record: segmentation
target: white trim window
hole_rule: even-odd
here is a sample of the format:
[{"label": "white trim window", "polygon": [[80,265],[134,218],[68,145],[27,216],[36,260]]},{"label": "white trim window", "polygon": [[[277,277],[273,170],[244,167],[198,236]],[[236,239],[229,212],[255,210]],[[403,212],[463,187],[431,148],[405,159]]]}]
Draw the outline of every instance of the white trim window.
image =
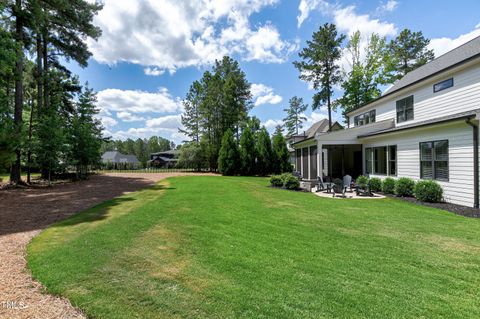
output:
[{"label": "white trim window", "polygon": [[396,105],[397,123],[400,123],[412,120],[414,119],[414,96],[412,95],[410,96],[400,100],[396,101]]},{"label": "white trim window", "polygon": [[397,174],[397,145],[390,145],[388,146],[370,147],[365,149],[365,174],[396,176]]},{"label": "white trim window", "polygon": [[429,179],[443,181],[449,181],[449,147],[448,140],[441,140],[437,141],[421,142],[420,145],[420,179]]}]

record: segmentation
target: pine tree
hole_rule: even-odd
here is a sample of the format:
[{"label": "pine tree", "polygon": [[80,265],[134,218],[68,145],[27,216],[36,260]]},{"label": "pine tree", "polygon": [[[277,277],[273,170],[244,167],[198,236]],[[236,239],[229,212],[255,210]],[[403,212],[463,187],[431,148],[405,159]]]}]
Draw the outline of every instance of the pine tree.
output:
[{"label": "pine tree", "polygon": [[250,127],[246,126],[243,131],[240,140],[240,147],[241,169],[241,173],[244,175],[249,176],[255,174],[255,164],[256,154],[255,143],[255,139],[251,131]]},{"label": "pine tree", "polygon": [[22,0],[15,0],[15,3],[12,7],[12,14],[15,18],[15,41],[16,49],[15,51],[16,57],[14,74],[15,84],[14,115],[13,120],[14,138],[17,142],[14,150],[15,152],[15,160],[11,168],[10,177],[10,182],[17,185],[21,180],[21,158],[23,135],[22,129],[23,125],[23,83],[24,61],[24,34],[25,12],[23,8]]},{"label": "pine tree", "polygon": [[273,154],[272,145],[268,131],[264,127],[259,131],[256,146],[257,161],[256,162],[257,173],[262,176],[268,175],[272,172],[272,168]]},{"label": "pine tree", "polygon": [[390,54],[392,58],[391,60],[392,82],[396,79],[399,79],[409,72],[427,63],[435,58],[433,50],[427,48],[430,41],[424,37],[421,31],[417,32],[413,32],[408,29],[403,29],[398,36],[389,43]]},{"label": "pine tree", "polygon": [[333,126],[331,112],[335,105],[332,105],[331,100],[333,93],[333,87],[342,80],[339,67],[337,63],[341,56],[341,46],[345,38],[344,34],[339,36],[335,25],[327,23],[320,27],[318,31],[314,33],[311,41],[307,41],[307,47],[300,52],[299,57],[303,60],[294,62],[294,66],[299,70],[300,74],[299,78],[305,81],[312,83],[313,87],[317,92],[313,98],[312,109],[315,110],[326,104],[328,110],[329,128]]},{"label": "pine tree", "polygon": [[303,98],[295,96],[289,100],[289,107],[283,111],[287,113],[285,118],[283,119],[284,125],[287,130],[288,135],[298,134],[299,130],[303,127],[302,123],[307,120],[304,114],[309,105],[303,103]]},{"label": "pine tree", "polygon": [[179,129],[180,132],[188,136],[191,140],[198,144],[200,140],[200,122],[201,118],[200,109],[203,98],[204,88],[199,81],[194,81],[190,87],[189,91],[183,103],[184,107],[184,111],[181,117],[181,121],[185,129]]},{"label": "pine tree", "polygon": [[96,95],[94,91],[89,88],[87,83],[86,87],[79,96],[78,102],[75,106],[75,110],[72,121],[72,127],[70,137],[70,143],[71,147],[70,156],[72,160],[71,162],[76,168],[77,172],[77,176],[82,178],[86,176],[89,166],[100,163],[100,146],[102,139],[102,127],[100,121],[95,117],[99,111],[96,106]]},{"label": "pine tree", "polygon": [[237,143],[234,137],[232,130],[228,129],[223,136],[220,150],[218,158],[218,169],[221,174],[226,175],[234,175],[239,172],[240,164],[240,157],[238,148]]},{"label": "pine tree", "polygon": [[289,153],[285,139],[281,133],[282,132],[276,132],[272,137],[273,159],[272,164],[273,162],[273,173],[278,174],[285,172],[292,172],[292,167],[289,161],[290,157]]}]

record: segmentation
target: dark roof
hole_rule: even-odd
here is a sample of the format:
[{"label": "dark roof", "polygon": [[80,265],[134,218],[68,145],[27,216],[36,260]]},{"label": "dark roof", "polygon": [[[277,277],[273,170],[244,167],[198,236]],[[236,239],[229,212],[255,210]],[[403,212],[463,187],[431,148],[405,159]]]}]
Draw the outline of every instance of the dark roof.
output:
[{"label": "dark roof", "polygon": [[315,122],[310,128],[306,130],[305,134],[307,138],[309,138],[314,137],[317,132],[324,132],[328,131],[329,127],[329,123],[328,119],[322,119],[322,120]]},{"label": "dark roof", "polygon": [[121,163],[130,163],[134,164],[139,162],[136,156],[134,155],[126,155],[121,153],[117,151],[106,151],[102,156],[102,162]]},{"label": "dark roof", "polygon": [[179,150],[169,150],[160,152],[152,153],[150,154],[152,155],[177,155],[179,154]]},{"label": "dark roof", "polygon": [[176,162],[179,160],[176,158],[169,158],[159,156],[154,159],[148,161],[148,162],[152,162],[159,159],[166,162]]},{"label": "dark roof", "polygon": [[291,145],[295,145],[306,141],[311,140],[315,138],[315,136],[314,136],[307,138],[303,139],[291,144]]},{"label": "dark roof", "polygon": [[479,36],[460,46],[442,55],[420,67],[408,73],[398,81],[380,97],[347,113],[348,114],[381,99],[410,86],[464,63],[476,58],[480,57],[480,36]]},{"label": "dark roof", "polygon": [[475,117],[477,113],[480,113],[480,109],[475,109],[477,110],[468,111],[436,118],[434,119],[422,121],[406,125],[399,126],[388,129],[377,131],[362,135],[358,136],[358,138],[362,138],[380,135],[411,129],[437,124],[471,118]]}]

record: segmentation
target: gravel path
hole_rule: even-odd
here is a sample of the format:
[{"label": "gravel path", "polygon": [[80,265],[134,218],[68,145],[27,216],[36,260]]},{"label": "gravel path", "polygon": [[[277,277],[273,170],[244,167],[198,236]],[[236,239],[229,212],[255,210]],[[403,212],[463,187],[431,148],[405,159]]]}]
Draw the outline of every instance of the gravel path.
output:
[{"label": "gravel path", "polygon": [[90,180],[55,186],[51,188],[5,190],[0,192],[0,318],[84,318],[81,312],[73,307],[68,300],[43,293],[41,285],[33,280],[26,266],[25,254],[26,246],[32,238],[49,225],[73,214],[120,195],[149,186],[162,179],[173,176],[185,175],[181,173],[141,173],[137,174],[130,173],[126,174],[109,174],[92,176]]}]

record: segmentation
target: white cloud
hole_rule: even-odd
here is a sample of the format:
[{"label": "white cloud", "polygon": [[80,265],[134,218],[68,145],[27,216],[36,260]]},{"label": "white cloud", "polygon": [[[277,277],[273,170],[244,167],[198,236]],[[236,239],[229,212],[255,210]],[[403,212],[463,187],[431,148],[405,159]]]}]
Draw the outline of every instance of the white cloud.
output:
[{"label": "white cloud", "polygon": [[146,75],[155,76],[159,76],[164,74],[165,72],[165,70],[164,69],[160,69],[157,67],[146,67],[148,68],[144,68],[144,72]]},{"label": "white cloud", "polygon": [[123,140],[129,138],[135,139],[138,138],[148,138],[152,136],[161,136],[174,141],[175,143],[179,143],[187,138],[181,133],[177,130],[182,127],[181,120],[181,115],[179,114],[177,115],[168,115],[151,119],[148,119],[143,127],[133,127],[126,130],[121,130],[113,132],[108,130],[103,133],[107,136],[111,136],[115,139],[121,139]]},{"label": "white cloud", "polygon": [[394,0],[389,0],[385,2],[382,1],[376,11],[380,14],[386,12],[391,12],[395,10],[398,6],[398,2]]},{"label": "white cloud", "polygon": [[274,89],[270,87],[263,84],[253,84],[252,83],[251,88],[252,97],[254,101],[254,105],[257,106],[265,104],[277,104],[281,102],[282,102],[283,98],[279,95],[274,93]]},{"label": "white cloud", "polygon": [[340,32],[345,32],[350,35],[359,30],[363,35],[369,35],[373,33],[377,33],[381,36],[393,36],[397,34],[397,29],[393,23],[384,22],[377,19],[373,19],[367,14],[357,14],[355,10],[357,8],[354,6],[350,6],[342,8],[334,10],[333,14],[334,22],[338,28]]},{"label": "white cloud", "polygon": [[281,120],[269,119],[266,121],[261,123],[262,126],[266,126],[265,127],[270,133],[274,132],[275,128],[279,125],[283,126],[283,121]]},{"label": "white cloud", "polygon": [[256,32],[252,33],[250,37],[246,41],[247,55],[245,59],[248,61],[254,60],[262,62],[273,62],[280,63],[285,61],[285,56],[287,56],[298,49],[298,41],[294,44],[288,43],[281,40],[280,35],[276,28],[269,24],[259,28]]},{"label": "white cloud", "polygon": [[118,121],[111,117],[107,116],[98,116],[104,128],[109,129],[117,125],[118,123]]},{"label": "white cloud", "polygon": [[135,115],[129,112],[124,111],[116,113],[117,117],[117,118],[121,119],[124,122],[130,122],[141,121],[145,120],[143,117]]},{"label": "white cloud", "polygon": [[465,43],[479,36],[480,36],[480,23],[475,28],[475,29],[470,32],[461,35],[456,38],[450,38],[444,37],[431,39],[430,43],[428,47],[429,49],[433,49],[436,57],[437,57]]},{"label": "white cloud", "polygon": [[[310,13],[315,10],[321,11],[323,15],[332,18],[333,22],[337,27],[339,31],[349,34],[353,34],[355,31],[359,31],[363,34],[368,35],[375,32],[381,36],[393,36],[397,34],[397,29],[394,24],[372,18],[369,14],[358,14],[354,5],[344,7],[337,4],[333,5],[323,0],[301,0],[299,6],[300,13],[297,19],[299,27],[307,19]],[[396,1],[391,0],[384,4],[387,8],[395,9]]]},{"label": "white cloud", "polygon": [[148,128],[163,129],[170,129],[177,130],[182,126],[181,121],[181,115],[179,114],[177,115],[169,115],[152,119],[147,120],[146,123],[146,127]]},{"label": "white cloud", "polygon": [[[101,63],[113,64],[123,61],[146,66],[144,71],[150,75],[160,75],[165,69],[173,73],[175,69],[190,66],[199,66],[211,63],[224,55],[236,53],[243,59],[277,63],[285,61],[286,57],[295,49],[297,45],[281,39],[277,29],[269,23],[252,27],[249,21],[250,16],[266,7],[276,5],[280,0],[166,0],[162,1],[148,0],[105,0],[105,6],[94,19],[95,24],[102,29],[102,35],[97,41],[89,40],[88,44],[93,54],[94,59]],[[262,43],[258,42],[263,36],[267,40]]]},{"label": "white cloud", "polygon": [[182,108],[180,99],[172,97],[166,88],[160,88],[158,92],[148,92],[136,90],[131,90],[109,89],[99,91],[97,96],[98,100],[98,105],[103,112],[115,111],[116,112],[143,113],[151,112],[155,113],[176,112]]},{"label": "white cloud", "polygon": [[323,11],[323,10],[327,10],[329,9],[331,5],[327,2],[323,0],[301,0],[299,4],[299,9],[300,13],[297,17],[297,25],[299,28],[308,17],[311,11],[313,11],[319,9]]}]

